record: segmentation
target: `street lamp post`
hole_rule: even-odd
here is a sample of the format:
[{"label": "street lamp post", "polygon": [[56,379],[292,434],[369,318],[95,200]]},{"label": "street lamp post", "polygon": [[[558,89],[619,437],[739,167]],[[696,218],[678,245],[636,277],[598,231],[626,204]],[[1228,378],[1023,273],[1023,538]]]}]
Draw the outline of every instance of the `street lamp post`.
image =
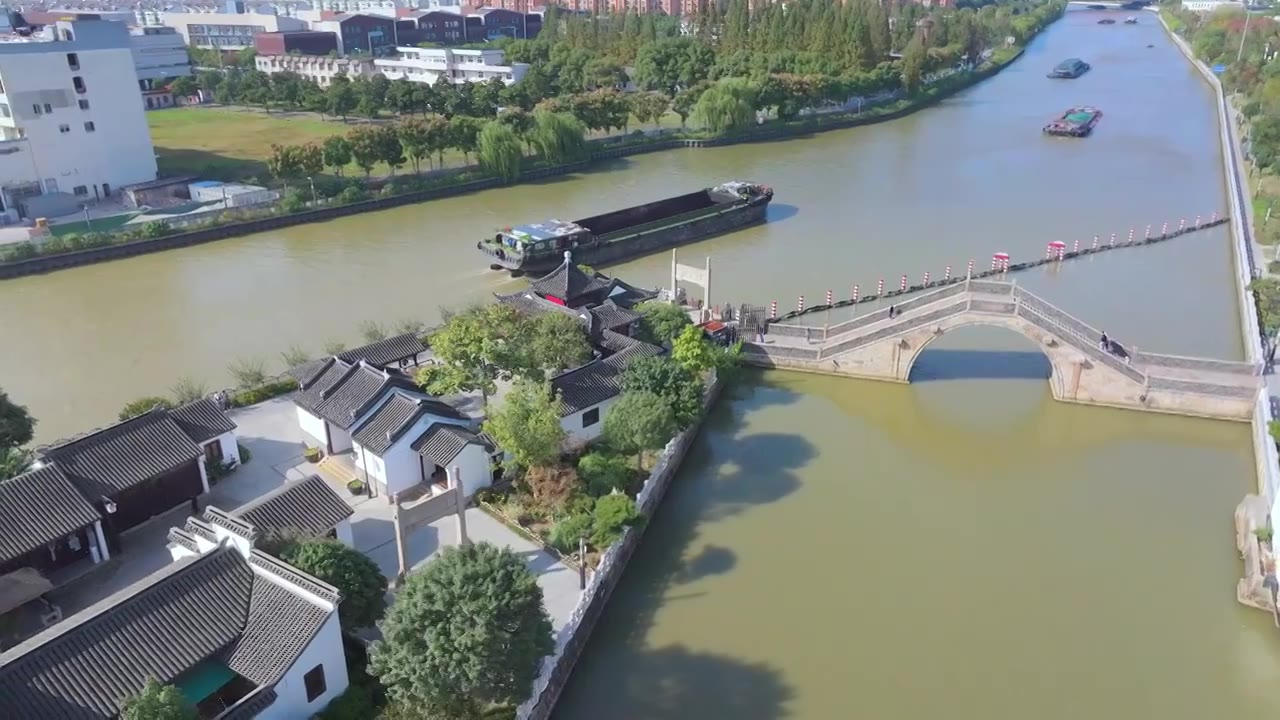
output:
[{"label": "street lamp post", "polygon": [[316,189],[314,183],[313,177],[308,176],[308,180],[310,185],[311,192],[313,199],[313,207],[318,205],[318,199]]},{"label": "street lamp post", "polygon": [[89,207],[87,203],[83,205],[83,207],[86,225],[86,232],[92,232],[92,227],[89,214]]}]

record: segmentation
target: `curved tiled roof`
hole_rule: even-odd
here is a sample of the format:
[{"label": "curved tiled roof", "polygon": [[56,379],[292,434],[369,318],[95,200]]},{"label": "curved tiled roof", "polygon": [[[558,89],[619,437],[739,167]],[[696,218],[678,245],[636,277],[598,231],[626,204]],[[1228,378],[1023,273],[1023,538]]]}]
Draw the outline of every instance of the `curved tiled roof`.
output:
[{"label": "curved tiled roof", "polygon": [[169,411],[170,417],[174,419],[182,430],[196,443],[202,443],[226,433],[234,432],[236,426],[215,402],[208,398],[204,398]]},{"label": "curved tiled roof", "polygon": [[57,540],[100,519],[99,511],[80,494],[56,465],[50,465],[23,474],[0,483],[0,563],[12,560]]},{"label": "curved tiled roof", "polygon": [[288,530],[301,531],[313,536],[323,535],[353,514],[353,509],[319,476],[313,475],[303,480],[289,483],[234,511],[234,515],[238,516],[258,530],[269,535],[276,532]]},{"label": "curved tiled roof", "polygon": [[468,444],[476,444],[493,450],[492,444],[487,440],[487,436],[481,436],[464,427],[442,423],[435,423],[412,443],[411,447],[414,451],[441,466],[445,466],[459,455]]},{"label": "curved tiled roof", "polygon": [[108,427],[41,450],[41,454],[55,463],[80,491],[90,498],[113,496],[147,480],[175,469],[202,456],[202,452],[178,423],[164,408],[159,408]]}]

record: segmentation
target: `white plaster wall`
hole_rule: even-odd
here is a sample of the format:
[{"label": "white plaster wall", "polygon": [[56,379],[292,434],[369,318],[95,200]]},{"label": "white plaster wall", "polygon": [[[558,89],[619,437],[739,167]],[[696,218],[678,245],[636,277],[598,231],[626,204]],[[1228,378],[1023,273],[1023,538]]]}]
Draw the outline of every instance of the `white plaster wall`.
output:
[{"label": "white plaster wall", "polygon": [[460,479],[465,496],[469,497],[479,490],[491,485],[492,477],[489,452],[483,447],[478,445],[467,445],[450,466],[458,466]]},{"label": "white plaster wall", "polygon": [[352,528],[349,519],[342,519],[335,528],[335,533],[339,541],[348,546],[354,548],[354,538]]},{"label": "white plaster wall", "polygon": [[[278,699],[258,716],[259,720],[295,720],[312,717],[346,689],[349,683],[341,638],[341,629],[336,610],[330,615],[320,630],[274,688]],[[307,702],[304,675],[318,665],[323,665],[327,690],[311,702]]]},{"label": "white plaster wall", "polygon": [[310,439],[308,443],[325,450],[327,444],[325,428],[325,421],[311,414],[307,411],[300,407],[296,408],[300,430]]},{"label": "white plaster wall", "polygon": [[385,465],[385,474],[386,480],[385,491],[388,497],[401,493],[416,485],[424,480],[419,457],[411,448],[412,441],[422,433],[416,427],[409,432],[404,434],[399,441],[386,451],[382,458]]},{"label": "white plaster wall", "polygon": [[238,466],[241,462],[236,434],[233,432],[228,432],[218,436],[215,441],[220,443],[224,460],[224,462],[234,461]]},{"label": "white plaster wall", "polygon": [[602,432],[605,417],[609,408],[617,401],[617,395],[595,406],[600,412],[599,422],[586,428],[582,427],[583,415],[592,408],[562,418],[560,423],[568,436],[569,442],[589,442],[598,438]]},{"label": "white plaster wall", "polygon": [[353,447],[353,443],[350,431],[342,429],[332,424],[329,424],[329,434],[333,453],[345,452]]}]

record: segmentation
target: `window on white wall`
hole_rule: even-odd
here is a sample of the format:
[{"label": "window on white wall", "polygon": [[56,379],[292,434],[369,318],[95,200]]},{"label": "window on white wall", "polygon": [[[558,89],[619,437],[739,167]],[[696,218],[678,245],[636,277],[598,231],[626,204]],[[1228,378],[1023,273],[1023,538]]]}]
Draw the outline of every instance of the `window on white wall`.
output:
[{"label": "window on white wall", "polygon": [[598,423],[600,419],[600,413],[599,408],[594,408],[583,413],[582,420],[582,427],[584,428],[589,427]]},{"label": "window on white wall", "polygon": [[304,682],[306,691],[307,701],[310,702],[324,694],[327,689],[323,666],[322,664],[315,667],[304,675]]}]

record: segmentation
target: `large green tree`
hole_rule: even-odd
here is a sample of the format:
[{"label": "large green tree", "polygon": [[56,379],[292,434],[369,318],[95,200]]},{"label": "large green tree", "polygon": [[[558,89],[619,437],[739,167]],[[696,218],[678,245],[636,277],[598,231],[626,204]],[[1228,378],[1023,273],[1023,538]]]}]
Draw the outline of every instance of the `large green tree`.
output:
[{"label": "large green tree", "polygon": [[522,378],[515,382],[498,409],[490,413],[484,424],[484,429],[510,457],[509,462],[516,467],[529,468],[554,464],[559,459],[566,434],[560,422],[558,404],[546,384]]},{"label": "large green tree", "polygon": [[640,304],[637,308],[641,315],[640,336],[644,341],[657,345],[663,345],[674,340],[685,327],[692,324],[688,312],[679,306],[669,302],[657,300],[651,300]]},{"label": "large green tree", "polygon": [[477,137],[476,150],[480,166],[487,173],[509,183],[517,180],[520,174],[523,153],[520,140],[511,128],[498,120],[491,120],[484,125]]},{"label": "large green tree", "polygon": [[604,420],[603,435],[607,443],[619,452],[636,454],[637,469],[642,467],[643,452],[660,450],[674,436],[678,429],[674,413],[670,404],[664,398],[649,392],[626,392],[609,408]]},{"label": "large green tree", "polygon": [[127,700],[120,715],[120,720],[196,720],[198,715],[194,706],[190,704],[178,689],[171,685],[164,685],[153,679],[149,679],[140,693]]},{"label": "large green tree", "polygon": [[427,392],[440,395],[462,392],[480,392],[485,405],[495,391],[497,380],[509,380],[517,376],[540,377],[541,370],[529,351],[531,326],[527,319],[509,305],[499,303],[470,309],[452,316],[442,327],[429,338],[429,344],[439,364],[426,366],[418,372],[417,381]]},{"label": "large green tree", "polygon": [[32,417],[25,406],[19,405],[11,400],[5,391],[0,388],[0,449],[10,448],[29,443],[33,437],[36,422]]},{"label": "large green tree", "polygon": [[529,349],[535,362],[546,371],[556,372],[581,365],[591,359],[593,353],[584,328],[575,316],[557,312],[540,314],[532,319]]},{"label": "large green tree", "polygon": [[621,382],[625,392],[648,392],[663,398],[671,407],[677,426],[682,429],[690,426],[697,418],[701,411],[703,388],[699,378],[689,369],[667,357],[659,356],[650,356],[634,359],[622,373]]},{"label": "large green tree", "polygon": [[328,539],[316,539],[293,545],[284,551],[283,558],[296,567],[337,588],[341,594],[339,616],[342,626],[348,630],[371,626],[383,617],[386,606],[387,581],[376,564],[371,559],[336,540]]},{"label": "large green tree", "polygon": [[418,706],[431,717],[472,720],[496,705],[515,705],[528,698],[543,658],[554,649],[552,627],[537,580],[516,552],[486,543],[447,548],[421,571],[409,576],[380,627],[383,638],[371,650],[369,671],[378,678],[392,700]]}]

